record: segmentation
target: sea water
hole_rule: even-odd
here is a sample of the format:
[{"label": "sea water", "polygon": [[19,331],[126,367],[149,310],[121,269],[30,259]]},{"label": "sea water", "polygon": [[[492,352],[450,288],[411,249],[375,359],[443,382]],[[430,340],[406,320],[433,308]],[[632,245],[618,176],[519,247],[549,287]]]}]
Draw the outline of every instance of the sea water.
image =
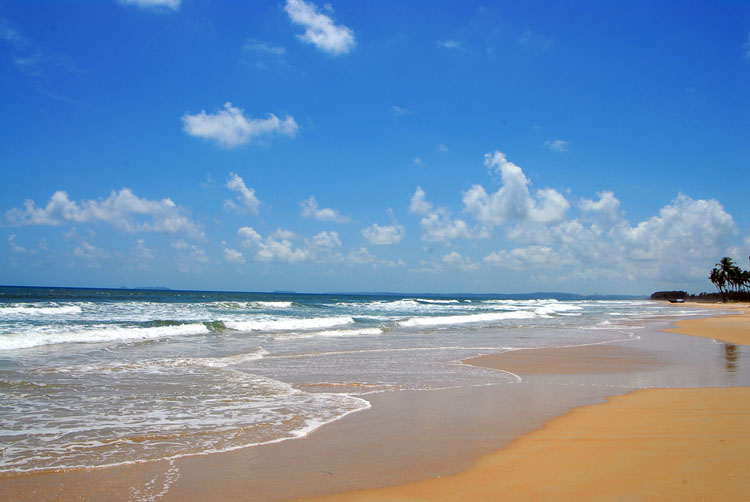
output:
[{"label": "sea water", "polygon": [[437,297],[229,293],[214,292],[71,289],[1,287],[0,296],[0,473],[37,471],[122,464],[223,451],[301,437],[320,426],[370,406],[366,398],[369,393],[512,384],[519,378],[511,373],[463,365],[460,360],[483,354],[527,348],[596,344],[632,339],[649,319],[703,314],[699,309],[681,309],[645,300],[515,300],[473,296]]}]

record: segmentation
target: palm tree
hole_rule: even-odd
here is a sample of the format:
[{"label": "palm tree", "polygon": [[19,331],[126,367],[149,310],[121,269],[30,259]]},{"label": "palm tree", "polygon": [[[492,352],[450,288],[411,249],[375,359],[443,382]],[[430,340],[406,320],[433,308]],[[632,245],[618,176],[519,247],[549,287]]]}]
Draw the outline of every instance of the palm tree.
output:
[{"label": "palm tree", "polygon": [[725,294],[724,287],[726,283],[726,279],[721,269],[719,263],[712,270],[709,277],[710,281],[716,286],[720,293],[723,301],[725,301]]}]

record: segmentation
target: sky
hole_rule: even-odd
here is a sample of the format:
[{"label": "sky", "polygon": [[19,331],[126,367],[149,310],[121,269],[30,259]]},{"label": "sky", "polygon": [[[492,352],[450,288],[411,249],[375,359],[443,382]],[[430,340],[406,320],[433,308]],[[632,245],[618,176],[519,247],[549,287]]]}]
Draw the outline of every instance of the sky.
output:
[{"label": "sky", "polygon": [[557,291],[587,294],[648,294],[657,290],[713,291],[708,271],[725,255],[750,269],[750,3],[742,1],[476,1],[148,0],[0,1],[0,284],[90,287],[158,287],[234,291],[498,293]]}]

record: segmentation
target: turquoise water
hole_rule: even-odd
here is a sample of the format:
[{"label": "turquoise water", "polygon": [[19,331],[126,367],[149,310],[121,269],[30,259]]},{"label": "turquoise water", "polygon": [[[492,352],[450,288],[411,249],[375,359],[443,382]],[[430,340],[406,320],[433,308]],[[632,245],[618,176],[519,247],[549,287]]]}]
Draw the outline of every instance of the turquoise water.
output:
[{"label": "turquoise water", "polygon": [[25,288],[0,288],[0,441],[3,445],[0,472],[29,471],[109,465],[227,450],[303,436],[321,425],[368,407],[367,393],[513,384],[519,380],[514,374],[462,365],[461,360],[475,355],[522,348],[592,344],[632,339],[649,320],[702,314],[698,309],[680,310],[663,304],[638,300],[539,300],[480,297],[438,297],[272,294],[209,292]]}]

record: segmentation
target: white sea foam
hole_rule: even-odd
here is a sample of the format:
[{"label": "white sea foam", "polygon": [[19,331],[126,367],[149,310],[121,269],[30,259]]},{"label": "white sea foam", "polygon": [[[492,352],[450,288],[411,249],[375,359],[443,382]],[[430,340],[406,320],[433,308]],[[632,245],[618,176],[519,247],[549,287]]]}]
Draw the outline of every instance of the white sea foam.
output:
[{"label": "white sea foam", "polygon": [[48,316],[78,314],[83,310],[77,305],[60,305],[48,304],[14,304],[7,306],[0,306],[0,319],[11,317],[15,319],[19,317],[25,317]]},{"label": "white sea foam", "polygon": [[327,330],[307,332],[296,332],[280,334],[274,337],[276,339],[291,339],[314,338],[319,337],[323,338],[346,337],[369,336],[381,335],[384,332],[382,328],[362,328],[360,329],[355,329]]},{"label": "white sea foam", "polygon": [[195,364],[215,368],[223,368],[261,359],[269,353],[261,347],[259,348],[252,352],[237,354],[229,356],[209,358],[190,358],[179,360],[182,362],[189,364]]},{"label": "white sea foam", "polygon": [[424,303],[432,304],[436,304],[440,305],[445,304],[459,304],[460,302],[459,300],[455,299],[427,299],[417,298],[416,301]]},{"label": "white sea foam", "polygon": [[516,311],[514,312],[490,313],[473,314],[458,316],[446,316],[420,317],[412,318],[407,320],[399,321],[398,325],[405,327],[424,327],[444,325],[455,325],[471,323],[491,322],[514,319],[532,319],[538,316],[534,312],[522,311]]},{"label": "white sea foam", "polygon": [[350,324],[354,324],[354,319],[349,316],[337,316],[335,317],[301,318],[266,318],[243,321],[225,321],[224,324],[228,328],[240,331],[281,331],[302,330],[319,329]]},{"label": "white sea foam", "polygon": [[53,326],[33,328],[25,331],[0,335],[0,351],[15,350],[55,344],[114,342],[154,339],[173,336],[204,334],[209,333],[209,329],[202,323],[192,323],[179,325],[148,327],[131,327],[99,325],[88,328],[72,327],[66,330]]},{"label": "white sea foam", "polygon": [[250,305],[256,308],[267,309],[285,309],[293,307],[293,302],[289,301],[256,301],[254,302],[250,302]]}]

